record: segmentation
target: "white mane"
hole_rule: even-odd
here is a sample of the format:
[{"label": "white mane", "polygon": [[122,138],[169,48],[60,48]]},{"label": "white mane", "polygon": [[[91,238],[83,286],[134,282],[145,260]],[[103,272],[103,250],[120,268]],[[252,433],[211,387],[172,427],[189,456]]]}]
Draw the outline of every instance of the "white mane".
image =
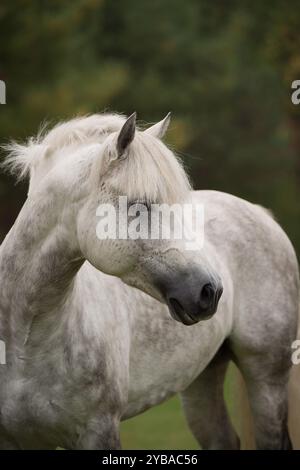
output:
[{"label": "white mane", "polygon": [[[137,130],[135,138],[130,147],[130,152],[126,159],[114,162],[104,176],[107,183],[120,194],[126,194],[129,198],[173,203],[185,199],[190,189],[189,181],[179,161],[169,149],[159,140],[152,136]],[[3,165],[16,175],[19,180],[29,175],[30,181],[30,192],[35,185],[35,180],[40,180],[67,154],[80,155],[79,149],[84,149],[87,145],[101,143],[111,134],[119,131],[126,120],[124,116],[116,114],[96,114],[91,116],[76,118],[66,122],[60,123],[49,131],[41,130],[36,137],[30,138],[24,146],[14,142],[4,147],[9,153]]]}]

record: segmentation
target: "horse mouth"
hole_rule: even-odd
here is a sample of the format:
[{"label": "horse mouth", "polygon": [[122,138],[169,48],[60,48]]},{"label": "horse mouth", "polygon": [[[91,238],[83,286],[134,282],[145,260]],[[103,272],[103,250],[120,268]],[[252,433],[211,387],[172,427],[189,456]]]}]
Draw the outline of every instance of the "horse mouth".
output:
[{"label": "horse mouth", "polygon": [[168,301],[168,305],[170,313],[173,319],[188,326],[193,325],[199,322],[200,319],[196,319],[192,317],[189,313],[187,313],[181,305],[176,299],[172,298],[171,297]]}]

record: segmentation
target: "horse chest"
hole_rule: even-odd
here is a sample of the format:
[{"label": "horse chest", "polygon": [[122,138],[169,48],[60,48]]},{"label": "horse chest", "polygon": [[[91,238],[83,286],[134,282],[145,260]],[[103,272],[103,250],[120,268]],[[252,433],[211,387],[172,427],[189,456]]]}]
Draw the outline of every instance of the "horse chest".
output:
[{"label": "horse chest", "polygon": [[124,419],[135,415],[149,408],[162,402],[171,396],[187,388],[193,381],[206,367],[224,340],[224,323],[222,319],[218,320],[215,316],[211,321],[197,325],[192,328],[186,328],[175,322],[168,322],[168,327],[164,328],[156,323],[152,326],[152,334],[148,335],[151,329],[148,324],[148,334],[144,336],[142,325],[139,325],[139,332],[134,338],[131,350],[129,396],[128,405],[124,414]]}]

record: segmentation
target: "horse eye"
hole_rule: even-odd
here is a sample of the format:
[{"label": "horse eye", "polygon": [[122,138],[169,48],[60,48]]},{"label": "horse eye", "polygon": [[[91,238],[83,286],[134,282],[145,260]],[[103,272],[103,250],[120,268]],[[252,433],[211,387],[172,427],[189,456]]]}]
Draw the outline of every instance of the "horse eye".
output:
[{"label": "horse eye", "polygon": [[128,208],[132,206],[138,205],[142,205],[145,206],[148,211],[152,210],[151,209],[151,202],[147,201],[131,201],[133,202],[128,202]]},{"label": "horse eye", "polygon": [[144,204],[144,205],[147,209],[149,212],[151,209],[151,203],[148,201],[142,203]]}]

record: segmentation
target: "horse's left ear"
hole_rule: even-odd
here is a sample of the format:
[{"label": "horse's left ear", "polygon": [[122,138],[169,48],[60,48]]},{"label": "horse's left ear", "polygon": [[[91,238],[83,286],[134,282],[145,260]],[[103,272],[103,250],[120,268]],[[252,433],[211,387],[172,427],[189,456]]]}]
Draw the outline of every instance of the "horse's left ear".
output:
[{"label": "horse's left ear", "polygon": [[133,140],[135,135],[136,123],[136,112],[134,112],[126,121],[120,131],[117,140],[117,149],[118,155],[119,157],[124,156],[123,155],[127,148]]},{"label": "horse's left ear", "polygon": [[171,113],[169,112],[165,118],[161,121],[147,129],[144,132],[160,139],[163,138],[166,133],[170,123],[171,117]]}]

